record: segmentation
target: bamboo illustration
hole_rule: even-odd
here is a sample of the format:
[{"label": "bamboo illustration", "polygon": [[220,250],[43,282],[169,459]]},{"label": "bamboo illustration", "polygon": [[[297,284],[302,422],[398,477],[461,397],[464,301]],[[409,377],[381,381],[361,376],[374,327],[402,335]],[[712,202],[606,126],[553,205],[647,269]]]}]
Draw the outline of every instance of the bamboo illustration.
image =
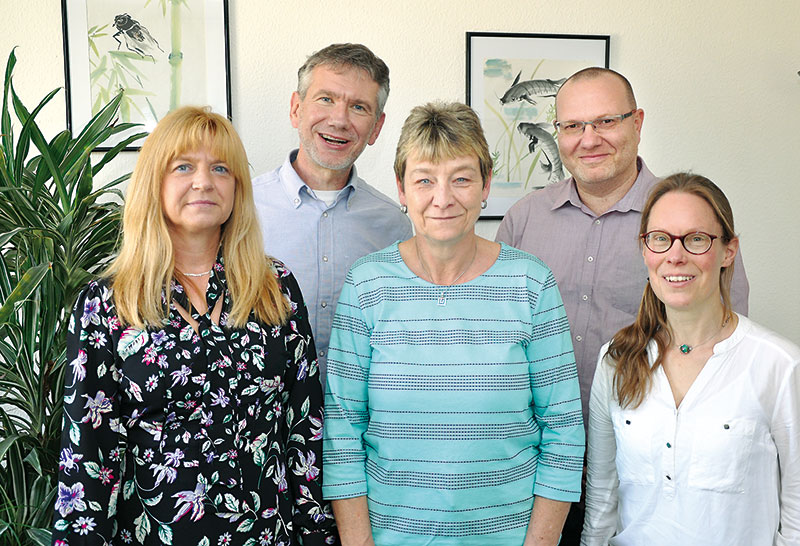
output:
[{"label": "bamboo illustration", "polygon": [[169,62],[171,67],[170,80],[170,110],[177,108],[181,102],[182,75],[183,55],[181,48],[182,37],[181,32],[181,14],[180,5],[184,0],[171,0],[170,18],[171,16],[170,28],[171,50],[169,56]]}]

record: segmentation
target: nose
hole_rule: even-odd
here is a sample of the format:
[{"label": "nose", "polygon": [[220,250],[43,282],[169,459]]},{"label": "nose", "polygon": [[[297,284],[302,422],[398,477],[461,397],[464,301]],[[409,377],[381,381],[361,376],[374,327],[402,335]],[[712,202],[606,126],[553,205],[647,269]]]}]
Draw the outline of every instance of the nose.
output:
[{"label": "nose", "polygon": [[435,186],[433,201],[434,205],[439,208],[448,208],[453,202],[453,193],[449,183],[440,183]]},{"label": "nose", "polygon": [[332,126],[339,127],[346,127],[348,122],[348,104],[344,101],[338,101],[333,106],[330,112],[329,121]]},{"label": "nose", "polygon": [[212,187],[211,176],[210,172],[208,168],[198,168],[194,174],[192,178],[192,189],[205,191]]},{"label": "nose", "polygon": [[584,127],[580,142],[581,146],[588,148],[596,146],[601,142],[602,142],[602,138],[598,134],[595,129],[593,125],[587,123]]},{"label": "nose", "polygon": [[682,263],[686,261],[688,253],[679,239],[674,239],[671,246],[666,252],[666,260],[670,263]]}]

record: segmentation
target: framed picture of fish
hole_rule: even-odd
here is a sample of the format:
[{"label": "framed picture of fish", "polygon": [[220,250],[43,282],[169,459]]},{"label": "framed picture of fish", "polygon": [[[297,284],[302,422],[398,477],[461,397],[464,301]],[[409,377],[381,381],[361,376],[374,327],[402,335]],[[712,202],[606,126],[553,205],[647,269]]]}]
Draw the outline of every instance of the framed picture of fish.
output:
[{"label": "framed picture of fish", "polygon": [[608,67],[610,37],[605,35],[531,34],[508,33],[466,32],[466,102],[479,114],[494,162],[492,183],[488,205],[481,215],[482,219],[501,219],[509,207],[529,192],[569,176],[562,165],[557,144],[557,134],[553,124],[555,117],[555,95],[568,76],[583,68],[594,66]]},{"label": "framed picture of fish", "polygon": [[214,111],[230,118],[231,106],[228,18],[228,0],[61,0],[64,45],[67,117],[68,128],[73,131],[85,126],[98,111],[118,94],[122,93],[119,114],[119,122],[142,124],[115,136],[108,144],[126,150],[139,150],[126,140],[133,133],[152,130],[158,121],[170,111],[184,104],[210,105]]}]

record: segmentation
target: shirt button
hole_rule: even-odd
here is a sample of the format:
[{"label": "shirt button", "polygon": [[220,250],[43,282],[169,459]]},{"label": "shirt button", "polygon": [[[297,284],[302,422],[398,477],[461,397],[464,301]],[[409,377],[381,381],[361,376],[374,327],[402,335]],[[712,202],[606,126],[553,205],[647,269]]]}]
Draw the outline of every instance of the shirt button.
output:
[{"label": "shirt button", "polygon": [[322,216],[326,218],[328,217],[328,213],[327,212],[323,212],[322,215]]},{"label": "shirt button", "polygon": [[588,262],[593,262],[594,258],[591,256],[590,255],[587,259]]},{"label": "shirt button", "polygon": [[666,479],[671,481],[671,476],[667,475],[666,474]]},{"label": "shirt button", "polygon": [[321,306],[322,308],[326,308],[327,306],[327,302],[323,301],[322,303],[321,301]]},{"label": "shirt button", "polygon": [[602,222],[601,221],[600,219],[596,219],[594,223],[597,225],[598,225]]},{"label": "shirt button", "polygon": [[320,350],[318,353],[318,354],[320,357],[324,357],[325,356],[325,352],[324,350]]},{"label": "shirt button", "polygon": [[587,301],[588,299],[588,295],[583,295],[582,298],[583,301]]},{"label": "shirt button", "polygon": [[325,254],[322,258],[323,262],[328,262],[328,258]]},{"label": "shirt button", "polygon": [[580,335],[576,335],[575,337],[576,341],[580,342],[581,340],[582,342],[582,336]]},{"label": "shirt button", "polygon": [[300,199],[299,198],[295,198],[294,200],[294,204],[296,205],[300,203]]},{"label": "shirt button", "polygon": [[671,443],[667,442],[666,445],[667,448],[671,448],[671,446],[672,448]]}]

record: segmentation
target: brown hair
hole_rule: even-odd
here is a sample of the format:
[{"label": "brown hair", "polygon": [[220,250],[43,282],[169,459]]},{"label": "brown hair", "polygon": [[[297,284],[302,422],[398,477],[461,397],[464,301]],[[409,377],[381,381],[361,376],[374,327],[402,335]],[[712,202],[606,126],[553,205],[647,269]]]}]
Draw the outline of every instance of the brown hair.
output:
[{"label": "brown hair", "polygon": [[[644,290],[635,322],[616,333],[609,347],[607,354],[616,364],[614,375],[614,383],[617,399],[621,407],[637,408],[644,400],[651,387],[653,374],[663,362],[664,354],[672,339],[667,323],[665,306],[657,297],[648,282]],[[654,186],[642,211],[640,234],[646,233],[652,208],[659,199],[670,192],[679,192],[694,195],[708,203],[722,228],[721,240],[726,244],[736,237],[731,206],[721,189],[705,177],[688,173],[676,173],[664,179]],[[723,323],[731,318],[732,312],[730,297],[730,290],[733,274],[733,263],[727,267],[721,267],[719,283],[723,309]],[[651,367],[648,360],[647,347],[652,338],[658,346],[658,357]]]},{"label": "brown hair", "polygon": [[[233,304],[229,317],[229,325],[244,326],[252,310],[265,324],[284,324],[289,315],[289,305],[282,293],[274,271],[265,255],[254,203],[249,167],[244,147],[230,121],[205,107],[185,106],[172,111],[159,122],[142,147],[127,190],[122,220],[122,244],[118,255],[103,275],[110,278],[119,319],[125,324],[140,328],[157,325],[166,317],[170,295],[170,282],[176,274],[173,249],[162,207],[161,187],[168,164],[183,153],[207,147],[210,153],[227,164],[235,178],[234,202],[231,215],[222,227],[221,242],[222,254],[225,260],[226,276]],[[162,292],[166,294],[166,306],[162,299]]]}]

